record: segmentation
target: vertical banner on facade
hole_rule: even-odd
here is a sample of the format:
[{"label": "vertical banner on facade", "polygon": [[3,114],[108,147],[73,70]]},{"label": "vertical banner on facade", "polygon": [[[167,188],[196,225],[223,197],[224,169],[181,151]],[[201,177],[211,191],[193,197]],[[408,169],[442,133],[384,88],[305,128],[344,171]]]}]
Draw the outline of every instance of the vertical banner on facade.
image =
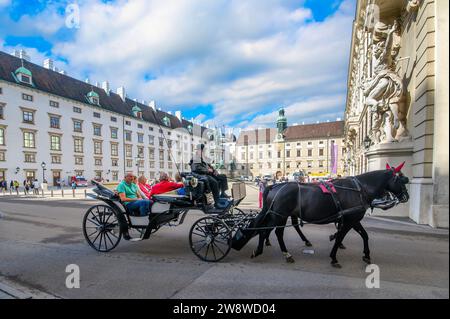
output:
[{"label": "vertical banner on facade", "polygon": [[332,143],[331,146],[331,173],[333,174],[337,174],[338,153],[338,145],[334,143]]}]

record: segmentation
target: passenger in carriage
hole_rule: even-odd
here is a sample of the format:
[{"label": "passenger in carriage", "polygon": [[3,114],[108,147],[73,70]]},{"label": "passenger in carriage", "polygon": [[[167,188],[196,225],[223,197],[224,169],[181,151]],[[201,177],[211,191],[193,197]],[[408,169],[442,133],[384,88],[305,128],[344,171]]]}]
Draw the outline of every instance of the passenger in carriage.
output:
[{"label": "passenger in carriage", "polygon": [[141,193],[141,195],[144,195],[147,199],[151,197],[150,193],[151,193],[152,186],[149,184],[147,179],[145,176],[141,175],[138,179],[137,182],[138,182],[137,184]]},{"label": "passenger in carriage", "polygon": [[117,192],[122,202],[131,213],[137,214],[141,216],[145,216],[149,214],[152,201],[148,199],[143,199],[140,194],[139,189],[136,183],[134,183],[135,178],[132,173],[127,173],[124,179],[117,187]]},{"label": "passenger in carriage", "polygon": [[196,153],[189,163],[191,167],[191,171],[197,174],[204,175],[207,180],[212,193],[214,198],[216,208],[218,208],[216,203],[219,203],[220,198],[230,198],[225,192],[228,188],[228,184],[226,175],[220,174],[208,163],[204,161],[203,151],[205,146],[204,144],[199,144],[196,148]]},{"label": "passenger in carriage", "polygon": [[150,192],[150,196],[161,194],[176,190],[184,187],[184,184],[181,182],[175,182],[171,181],[167,173],[161,171],[160,176],[160,182],[156,184],[152,187]]}]

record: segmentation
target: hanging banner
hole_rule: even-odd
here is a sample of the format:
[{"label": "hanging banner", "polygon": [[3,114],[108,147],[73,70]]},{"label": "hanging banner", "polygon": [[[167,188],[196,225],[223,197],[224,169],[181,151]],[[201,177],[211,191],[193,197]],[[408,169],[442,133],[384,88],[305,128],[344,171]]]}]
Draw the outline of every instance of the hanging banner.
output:
[{"label": "hanging banner", "polygon": [[331,174],[337,174],[338,158],[338,145],[334,143],[332,143],[331,146]]}]

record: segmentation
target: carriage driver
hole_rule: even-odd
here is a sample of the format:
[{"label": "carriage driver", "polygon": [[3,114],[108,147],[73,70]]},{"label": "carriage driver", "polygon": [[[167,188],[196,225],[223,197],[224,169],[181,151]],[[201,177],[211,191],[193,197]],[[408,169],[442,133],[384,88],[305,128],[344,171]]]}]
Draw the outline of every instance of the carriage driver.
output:
[{"label": "carriage driver", "polygon": [[220,174],[208,163],[204,162],[203,151],[206,145],[202,144],[198,144],[196,148],[196,153],[190,161],[191,171],[198,174],[203,175],[207,178],[210,188],[214,198],[216,208],[220,198],[230,198],[225,192],[228,188],[228,184],[226,175]]},{"label": "carriage driver", "polygon": [[145,216],[149,214],[151,205],[153,203],[151,200],[143,199],[140,194],[138,190],[138,186],[134,182],[134,175],[131,173],[127,173],[124,179],[117,187],[117,191],[119,195],[122,202],[130,212],[140,216]]}]

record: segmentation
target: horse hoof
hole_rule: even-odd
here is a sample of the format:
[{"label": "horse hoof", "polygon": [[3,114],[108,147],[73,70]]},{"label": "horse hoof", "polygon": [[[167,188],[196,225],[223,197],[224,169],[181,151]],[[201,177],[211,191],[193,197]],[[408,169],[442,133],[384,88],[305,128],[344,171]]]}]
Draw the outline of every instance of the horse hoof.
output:
[{"label": "horse hoof", "polygon": [[343,267],[336,261],[332,261],[331,263],[332,267],[339,269]]},{"label": "horse hoof", "polygon": [[305,244],[305,246],[310,247],[312,247],[312,243],[308,241],[306,241]]},{"label": "horse hoof", "polygon": [[287,263],[295,263],[295,261],[293,257],[291,256],[289,257],[287,257],[286,260]]},{"label": "horse hoof", "polygon": [[334,234],[329,236],[329,240],[332,241],[335,239],[335,235]]},{"label": "horse hoof", "polygon": [[339,249],[346,249],[346,247],[342,244],[340,244],[339,247]]},{"label": "horse hoof", "polygon": [[268,240],[265,244],[265,246],[268,246],[266,247],[272,246],[270,242]]},{"label": "horse hoof", "polygon": [[364,262],[370,265],[371,263],[371,261],[370,257],[363,256],[362,258]]},{"label": "horse hoof", "polygon": [[250,258],[253,259],[256,257],[255,252],[253,252]]}]

